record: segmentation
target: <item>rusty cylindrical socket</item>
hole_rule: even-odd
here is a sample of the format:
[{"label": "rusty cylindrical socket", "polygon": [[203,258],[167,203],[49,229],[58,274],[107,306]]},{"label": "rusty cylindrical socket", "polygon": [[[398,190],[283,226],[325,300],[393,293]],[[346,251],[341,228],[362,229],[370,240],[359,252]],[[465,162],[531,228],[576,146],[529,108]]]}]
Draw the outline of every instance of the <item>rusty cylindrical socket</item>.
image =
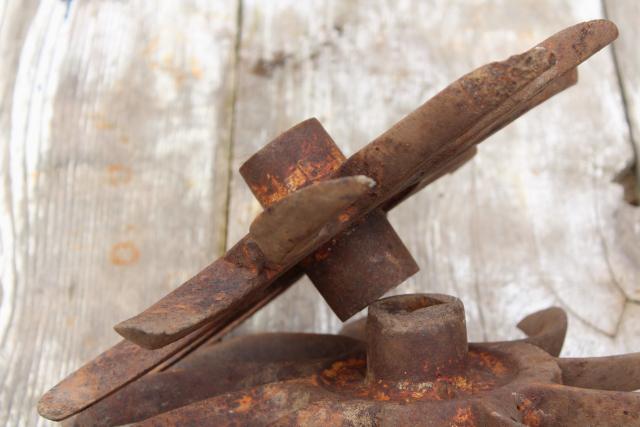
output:
[{"label": "rusty cylindrical socket", "polygon": [[464,370],[466,366],[468,347],[464,307],[459,298],[438,294],[413,294],[386,298],[376,302],[369,307],[367,323],[367,380],[372,381],[380,380],[393,381],[431,381],[442,375],[450,375]]}]

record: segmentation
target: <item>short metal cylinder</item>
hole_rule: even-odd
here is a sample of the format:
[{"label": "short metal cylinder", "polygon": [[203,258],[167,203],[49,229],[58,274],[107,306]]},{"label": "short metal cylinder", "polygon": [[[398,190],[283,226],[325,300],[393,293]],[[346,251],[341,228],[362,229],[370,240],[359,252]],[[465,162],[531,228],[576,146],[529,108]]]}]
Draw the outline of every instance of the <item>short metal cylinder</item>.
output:
[{"label": "short metal cylinder", "polygon": [[390,381],[430,381],[442,376],[449,376],[463,371],[466,367],[468,348],[464,306],[458,298],[439,294],[412,294],[386,298],[376,302],[369,307],[367,323],[367,377],[369,381],[383,380]]}]

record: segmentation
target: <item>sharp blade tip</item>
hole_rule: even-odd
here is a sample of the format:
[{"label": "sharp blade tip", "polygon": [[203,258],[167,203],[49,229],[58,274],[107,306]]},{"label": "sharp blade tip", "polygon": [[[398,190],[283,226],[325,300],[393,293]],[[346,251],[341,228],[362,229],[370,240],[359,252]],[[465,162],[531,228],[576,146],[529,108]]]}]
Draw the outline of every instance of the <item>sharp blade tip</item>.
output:
[{"label": "sharp blade tip", "polygon": [[158,349],[166,345],[166,342],[154,334],[150,333],[137,325],[132,319],[128,319],[114,326],[114,330],[125,339],[143,348],[150,350]]},{"label": "sharp blade tip", "polygon": [[369,177],[365,175],[355,175],[357,176],[353,176],[353,178],[356,182],[369,188],[373,188],[377,185],[376,181]]}]

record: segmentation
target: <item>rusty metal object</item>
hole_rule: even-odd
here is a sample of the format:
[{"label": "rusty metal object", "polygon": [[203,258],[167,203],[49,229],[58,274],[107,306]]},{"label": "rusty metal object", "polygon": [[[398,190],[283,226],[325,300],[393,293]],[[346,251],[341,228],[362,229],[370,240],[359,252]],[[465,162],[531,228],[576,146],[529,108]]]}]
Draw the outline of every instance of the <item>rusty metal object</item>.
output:
[{"label": "rusty metal object", "polygon": [[235,337],[214,345],[205,345],[167,370],[151,374],[126,386],[120,391],[97,404],[70,421],[71,426],[98,426],[119,425],[142,420],[154,415],[209,398],[216,395],[241,390],[255,386],[307,376],[322,368],[326,362],[349,354],[363,352],[363,344],[347,337],[315,334],[289,334],[268,333],[260,335]]},{"label": "rusty metal object", "polygon": [[[161,350],[145,352],[125,342],[107,351],[63,381],[43,397],[38,408],[43,416],[56,420],[64,419],[93,404],[150,371],[167,369],[205,341],[219,339],[256,310],[277,296],[306,272],[334,311],[345,320],[417,271],[417,265],[385,218],[386,211],[434,180],[457,169],[475,154],[477,144],[530,109],[575,83],[576,66],[616,38],[617,30],[611,22],[600,20],[583,23],[563,30],[525,53],[481,67],[459,79],[347,160],[316,119],[310,119],[287,131],[250,159],[242,168],[242,175],[265,208],[248,234],[219,259],[142,313],[117,325],[115,330],[129,341],[145,348]],[[322,211],[292,219],[291,208],[305,202],[308,213],[322,206]],[[327,198],[312,188],[331,188],[335,198]],[[360,175],[375,181],[375,186],[364,185],[366,178],[354,178]]]},{"label": "rusty metal object", "polygon": [[[526,111],[559,87],[565,87],[567,77],[577,65],[615,39],[618,31],[612,23],[600,20],[577,25],[560,32],[525,53],[511,57],[505,61],[488,64],[462,77],[399,122],[386,132],[334,169],[337,154],[323,145],[320,156],[306,150],[299,151],[315,161],[309,162],[332,178],[363,175],[371,178],[378,184],[340,215],[339,224],[333,224],[334,231],[316,239],[318,245],[306,251],[307,255],[360,221],[372,211],[383,206],[398,195],[418,185],[434,171],[448,171],[454,163],[477,143]],[[202,287],[203,282],[218,283],[206,274],[203,279],[193,278],[167,297],[133,318],[119,324],[115,329],[124,337],[141,345],[155,348],[170,343],[207,320],[212,321],[228,305],[219,303],[220,293]],[[303,256],[284,264],[266,258],[265,254],[256,252],[253,259],[224,280],[233,280],[241,286],[248,282],[245,269],[257,272],[266,268],[270,260],[272,265],[264,280],[254,281],[250,288],[267,287],[276,277],[301,260]],[[295,189],[307,179],[309,167],[295,167],[286,163],[286,171],[279,174],[272,172],[264,174],[269,200],[278,199],[290,188]],[[304,126],[296,132],[311,133],[310,141],[326,141],[325,133]],[[359,298],[360,291],[356,289],[354,296],[341,289],[334,300]],[[317,166],[328,157],[332,160],[327,167]],[[250,234],[241,241],[248,245],[253,242]],[[274,231],[272,240],[284,239]],[[360,309],[372,301],[361,300]],[[279,175],[285,176],[281,183]]]},{"label": "rusty metal object", "polygon": [[[252,223],[250,227],[250,234],[268,261],[280,264],[286,264],[309,252],[311,248],[318,246],[318,241],[324,240],[326,234],[331,234],[330,224],[336,219],[340,222],[342,213],[375,186],[375,182],[366,176],[352,176],[318,182],[293,193],[273,205],[266,208]],[[276,229],[282,239],[273,239],[272,235]]]},{"label": "rusty metal object", "polygon": [[[390,289],[396,286],[417,272],[419,268],[411,255],[391,226],[382,210],[377,209],[345,233],[334,238],[301,262],[304,270],[335,313],[344,321]],[[240,168],[240,172],[258,201],[267,209],[274,203],[314,182],[326,179],[335,173],[345,158],[335,143],[316,119],[309,119],[282,134],[252,156]]]},{"label": "rusty metal object", "polygon": [[[330,426],[347,425],[459,426],[629,426],[640,425],[640,394],[606,390],[632,390],[640,387],[640,353],[600,358],[557,358],[531,343],[544,342],[555,350],[561,348],[566,330],[566,315],[558,307],[542,311],[526,317],[519,325],[536,325],[527,340],[467,344],[464,306],[458,298],[435,294],[412,294],[381,299],[370,306],[363,340],[339,335],[291,334],[265,334],[240,337],[203,347],[166,371],[150,375],[97,404],[71,421],[72,426],[115,425],[137,422],[144,426],[184,425],[212,426],[237,425]],[[363,322],[359,320],[351,330],[361,336]]]}]

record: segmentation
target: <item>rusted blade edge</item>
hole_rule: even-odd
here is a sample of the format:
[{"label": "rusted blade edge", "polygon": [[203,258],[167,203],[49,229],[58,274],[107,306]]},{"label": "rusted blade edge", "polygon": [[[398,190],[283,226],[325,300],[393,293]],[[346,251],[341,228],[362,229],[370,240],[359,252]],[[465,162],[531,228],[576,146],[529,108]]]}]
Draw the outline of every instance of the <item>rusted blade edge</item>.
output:
[{"label": "rusted blade edge", "polygon": [[[432,156],[427,156],[418,169],[418,174],[426,174],[425,170],[434,169],[433,165],[441,164],[443,158],[454,158],[474,145],[478,144],[491,135],[534,107],[577,82],[577,66],[617,38],[618,33],[616,25],[606,20],[594,20],[572,26],[555,34],[526,53],[511,58],[507,61],[529,54],[527,61],[540,62],[541,66],[547,59],[551,65],[539,73],[493,109],[489,111],[463,133],[448,144],[436,150]],[[456,81],[468,91],[470,86],[477,90],[474,76],[481,68]],[[475,92],[471,92],[473,98],[479,97]],[[415,181],[415,178],[406,181]]]},{"label": "rusted blade edge", "polygon": [[273,282],[281,271],[273,272],[265,268],[265,258],[251,237],[246,236],[230,249],[221,257],[195,276],[138,315],[115,326],[115,330],[126,339],[146,348],[153,349],[162,347],[207,323],[224,317],[235,310],[248,296],[266,287]]},{"label": "rusted blade edge", "polygon": [[141,377],[151,370],[160,371],[167,369],[201,345],[219,339],[230,330],[246,319],[298,280],[302,274],[301,270],[296,268],[288,272],[262,293],[258,294],[247,304],[236,312],[236,316],[217,323],[209,323],[196,331],[169,345],[157,350],[147,350],[125,340],[105,352],[76,371],[45,394],[39,402],[38,411],[43,417],[56,421],[63,420],[82,411],[97,402],[109,396],[131,382]]},{"label": "rusted blade edge", "polygon": [[[172,342],[213,319],[221,317],[245,303],[251,294],[265,288],[281,275],[348,225],[342,220],[341,213],[370,190],[373,182],[365,177],[350,177],[319,182],[293,193],[268,208],[257,218],[252,227],[255,238],[250,235],[244,238],[221,258],[190,280],[138,315],[115,326],[117,332],[127,339],[146,348],[159,348]],[[260,248],[260,243],[269,255],[278,260],[270,260]],[[303,217],[297,216],[303,211],[307,214]]]},{"label": "rusted blade edge", "polygon": [[385,205],[384,210],[389,211],[411,196],[445,175],[453,173],[464,165],[474,157],[477,151],[476,145],[524,114],[559,93],[576,84],[578,77],[577,68],[573,68],[544,86],[540,92],[511,110],[497,118],[470,141],[471,148],[464,147],[452,153],[441,154],[443,160],[433,161],[438,165],[436,169],[424,174],[418,182],[395,197]]},{"label": "rusted blade edge", "polygon": [[153,351],[142,348],[124,339],[116,345],[76,371],[47,392],[40,400],[38,404],[38,411],[41,416],[54,421],[60,421],[82,410],[96,401],[109,395],[121,387],[150,371],[153,367],[191,343],[204,337],[215,334],[215,329],[211,326],[197,331],[168,346],[159,350]]},{"label": "rusted blade edge", "polygon": [[[357,206],[363,211],[386,203],[459,154],[464,152],[519,115],[510,112],[526,111],[533,99],[555,80],[562,76],[614,39],[616,34],[615,25],[607,21],[591,21],[571,27],[558,33],[534,48],[501,62],[490,63],[473,71],[454,82],[344,162],[335,174],[339,176],[363,174],[373,178],[378,184],[366,206]],[[580,46],[579,52],[567,52],[567,46]]]},{"label": "rusted blade edge", "polygon": [[[500,120],[500,116],[514,119],[534,106],[530,103],[549,86],[548,93],[553,94],[560,88],[569,86],[576,75],[568,74],[580,64],[616,39],[618,34],[615,24],[606,20],[595,20],[575,25],[561,31],[550,37],[535,47],[530,51],[545,50],[551,55],[553,65],[539,75],[506,100],[496,109],[484,117],[459,139],[478,144],[479,140],[485,138],[500,128],[505,126],[509,121]],[[523,111],[510,117],[509,111]],[[548,98],[542,95],[541,102]]]},{"label": "rusted blade edge", "polygon": [[227,323],[219,332],[184,349],[172,357],[156,367],[153,371],[162,371],[169,368],[186,357],[200,346],[209,345],[221,340],[225,335],[234,329],[266,305],[285,291],[302,277],[303,273],[301,269],[296,266],[281,276],[272,284],[265,289],[254,298],[249,299],[243,307],[237,310],[238,314],[235,319]]}]

